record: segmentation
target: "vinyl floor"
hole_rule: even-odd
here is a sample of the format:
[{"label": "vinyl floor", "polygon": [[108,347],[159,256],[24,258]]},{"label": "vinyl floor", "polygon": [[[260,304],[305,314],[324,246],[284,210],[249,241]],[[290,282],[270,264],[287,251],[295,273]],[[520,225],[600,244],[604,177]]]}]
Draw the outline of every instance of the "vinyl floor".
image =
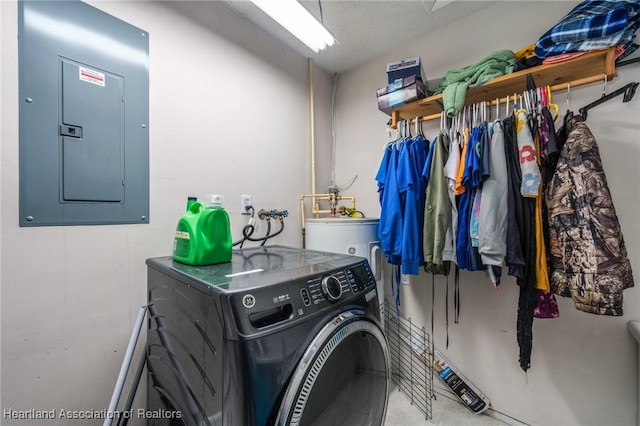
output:
[{"label": "vinyl floor", "polygon": [[505,426],[507,424],[484,413],[477,415],[468,410],[464,405],[451,397],[439,394],[436,394],[436,399],[432,401],[432,418],[425,421],[425,416],[416,406],[412,406],[409,399],[402,393],[398,390],[394,388],[390,393],[385,426],[411,426],[434,425],[467,426]]}]

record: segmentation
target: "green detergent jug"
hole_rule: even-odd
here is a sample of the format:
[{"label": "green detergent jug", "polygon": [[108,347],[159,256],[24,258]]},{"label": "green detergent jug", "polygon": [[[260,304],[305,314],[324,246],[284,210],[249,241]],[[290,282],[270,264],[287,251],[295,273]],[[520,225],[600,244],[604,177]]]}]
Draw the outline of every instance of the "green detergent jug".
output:
[{"label": "green detergent jug", "polygon": [[222,205],[205,205],[201,202],[194,202],[178,222],[174,240],[173,259],[182,263],[199,266],[230,262],[232,255],[232,240],[229,217]]}]

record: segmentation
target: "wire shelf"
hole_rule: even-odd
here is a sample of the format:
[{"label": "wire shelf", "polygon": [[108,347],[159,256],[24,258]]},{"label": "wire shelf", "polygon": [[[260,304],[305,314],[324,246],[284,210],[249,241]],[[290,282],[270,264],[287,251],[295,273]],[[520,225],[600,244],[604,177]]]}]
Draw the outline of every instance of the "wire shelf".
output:
[{"label": "wire shelf", "polygon": [[430,367],[432,363],[432,352],[430,335],[424,329],[417,326],[409,319],[403,316],[386,300],[382,310],[383,316],[384,328],[390,354],[390,360],[391,378],[396,387],[424,414],[426,420],[432,418],[433,381],[433,373]]}]

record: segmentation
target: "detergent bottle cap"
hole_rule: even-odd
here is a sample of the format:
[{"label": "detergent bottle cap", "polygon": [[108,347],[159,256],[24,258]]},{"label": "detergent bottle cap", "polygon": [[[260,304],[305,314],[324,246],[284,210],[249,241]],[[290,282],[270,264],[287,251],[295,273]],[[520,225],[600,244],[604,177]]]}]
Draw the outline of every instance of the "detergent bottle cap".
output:
[{"label": "detergent bottle cap", "polygon": [[193,196],[189,196],[187,202],[187,210],[189,210],[191,206],[197,202],[197,197]]},{"label": "detergent bottle cap", "polygon": [[220,194],[208,194],[205,198],[207,208],[218,208],[223,207],[224,201],[224,196]]}]

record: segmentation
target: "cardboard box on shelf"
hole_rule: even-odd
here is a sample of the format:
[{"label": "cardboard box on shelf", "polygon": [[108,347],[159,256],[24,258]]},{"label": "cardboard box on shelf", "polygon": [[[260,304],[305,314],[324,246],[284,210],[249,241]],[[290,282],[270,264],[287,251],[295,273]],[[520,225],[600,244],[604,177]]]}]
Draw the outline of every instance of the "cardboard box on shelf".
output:
[{"label": "cardboard box on shelf", "polygon": [[398,79],[403,79],[408,77],[415,76],[426,84],[426,79],[423,78],[422,73],[421,65],[419,57],[415,57],[393,62],[387,64],[387,68],[388,84],[392,84]]},{"label": "cardboard box on shelf", "polygon": [[390,115],[393,108],[416,100],[421,99],[427,96],[427,89],[425,83],[414,75],[407,77],[397,79],[391,84],[377,90],[378,109]]}]

